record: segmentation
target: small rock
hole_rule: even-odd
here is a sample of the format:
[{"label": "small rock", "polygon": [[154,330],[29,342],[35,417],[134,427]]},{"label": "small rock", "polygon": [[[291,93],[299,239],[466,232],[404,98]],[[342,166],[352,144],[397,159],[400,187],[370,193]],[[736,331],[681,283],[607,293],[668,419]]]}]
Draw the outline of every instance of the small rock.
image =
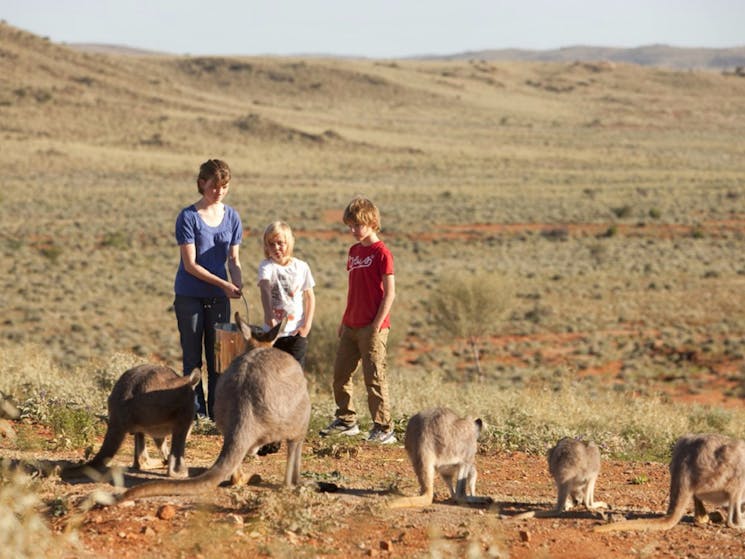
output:
[{"label": "small rock", "polygon": [[529,542],[531,538],[531,533],[525,530],[520,530],[519,533],[520,540],[525,543]]},{"label": "small rock", "polygon": [[173,505],[167,504],[160,507],[157,513],[157,517],[162,520],[169,520],[174,518],[176,514],[176,509]]},{"label": "small rock", "polygon": [[382,541],[381,541],[379,545],[381,550],[384,551],[391,552],[393,549],[393,545],[392,541],[386,540]]},{"label": "small rock", "polygon": [[256,486],[256,485],[260,485],[262,483],[262,479],[261,475],[257,474],[252,474],[254,475],[251,475],[247,483],[247,485]]},{"label": "small rock", "polygon": [[238,526],[242,526],[244,523],[244,518],[237,514],[228,514],[225,518],[224,520],[226,523]]},{"label": "small rock", "polygon": [[148,537],[151,537],[155,535],[155,532],[152,527],[148,526],[144,526],[141,530],[141,534],[142,534]]}]

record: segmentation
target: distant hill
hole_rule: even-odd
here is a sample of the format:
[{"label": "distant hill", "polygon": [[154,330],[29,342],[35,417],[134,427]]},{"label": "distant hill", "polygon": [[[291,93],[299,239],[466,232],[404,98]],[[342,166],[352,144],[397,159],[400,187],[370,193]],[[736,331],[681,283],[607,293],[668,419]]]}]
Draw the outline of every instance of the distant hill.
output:
[{"label": "distant hill", "polygon": [[154,55],[168,55],[168,53],[143,49],[120,45],[89,43],[73,43],[65,45],[76,50],[84,52],[106,54],[141,56]]},{"label": "distant hill", "polygon": [[464,60],[475,59],[495,61],[588,62],[603,60],[636,64],[644,66],[655,66],[676,69],[703,69],[730,70],[740,67],[745,67],[745,47],[724,48],[720,49],[708,48],[684,48],[665,45],[650,45],[633,48],[620,48],[585,46],[573,46],[551,50],[533,50],[511,49],[471,51],[449,55],[439,55],[416,57],[420,59],[441,60]]},{"label": "distant hill", "polygon": [[[472,60],[501,61],[586,62],[607,61],[629,63],[644,66],[663,67],[680,70],[693,69],[731,70],[745,67],[745,47],[739,47],[719,49],[709,48],[684,48],[665,45],[650,45],[633,48],[619,48],[592,46],[573,46],[551,50],[504,49],[472,51],[454,54],[426,55],[405,58],[412,60]],[[141,56],[146,55],[168,55],[168,53],[151,51],[120,45],[81,43],[72,43],[67,46],[79,51],[97,53]],[[344,56],[325,55],[322,58],[348,58]],[[317,56],[304,56],[309,59]]]}]

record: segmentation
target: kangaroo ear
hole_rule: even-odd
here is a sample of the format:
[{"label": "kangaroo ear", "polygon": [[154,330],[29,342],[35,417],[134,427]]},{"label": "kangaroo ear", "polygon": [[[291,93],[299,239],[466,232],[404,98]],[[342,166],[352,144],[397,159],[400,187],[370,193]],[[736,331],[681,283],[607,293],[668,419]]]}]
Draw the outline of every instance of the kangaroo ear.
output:
[{"label": "kangaroo ear", "polygon": [[480,435],[483,428],[483,423],[481,419],[477,418],[474,422],[475,427],[476,429],[477,437]]},{"label": "kangaroo ear", "polygon": [[282,318],[281,322],[274,326],[273,328],[266,332],[255,332],[254,335],[257,341],[264,343],[273,344],[284,329],[288,320],[286,316]]},{"label": "kangaroo ear", "polygon": [[242,334],[246,342],[250,342],[253,337],[252,330],[249,324],[241,318],[239,312],[236,311],[234,316],[235,318],[235,322]]}]

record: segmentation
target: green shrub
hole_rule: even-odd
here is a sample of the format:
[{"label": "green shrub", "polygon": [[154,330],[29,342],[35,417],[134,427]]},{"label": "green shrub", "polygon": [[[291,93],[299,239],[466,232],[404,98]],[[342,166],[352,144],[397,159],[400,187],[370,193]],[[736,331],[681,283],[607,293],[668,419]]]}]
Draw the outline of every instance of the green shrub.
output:
[{"label": "green shrub", "polygon": [[482,372],[479,361],[478,340],[480,336],[496,331],[505,315],[512,305],[514,290],[512,282],[497,273],[484,271],[475,273],[464,272],[443,274],[440,278],[437,289],[431,293],[429,300],[429,308],[433,325],[444,337],[457,338],[465,338],[471,348],[479,376]]},{"label": "green shrub", "polygon": [[97,418],[88,410],[76,407],[71,407],[63,403],[57,403],[50,406],[48,413],[48,423],[54,433],[53,446],[66,449],[83,448],[93,443],[97,430]]}]

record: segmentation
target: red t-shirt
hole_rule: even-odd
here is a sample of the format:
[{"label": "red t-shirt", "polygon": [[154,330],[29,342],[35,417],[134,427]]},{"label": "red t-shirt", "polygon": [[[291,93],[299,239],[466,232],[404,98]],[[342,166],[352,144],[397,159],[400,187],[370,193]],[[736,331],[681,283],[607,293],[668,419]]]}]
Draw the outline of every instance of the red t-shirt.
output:
[{"label": "red t-shirt", "polygon": [[[349,250],[347,264],[347,269],[349,277],[348,284],[347,304],[343,318],[343,322],[347,327],[358,328],[367,326],[374,320],[384,296],[383,285],[383,276],[394,274],[394,266],[393,257],[391,253],[381,240],[369,246],[364,246],[360,243],[354,244]],[[380,328],[390,328],[390,322],[389,314],[384,320]]]}]

